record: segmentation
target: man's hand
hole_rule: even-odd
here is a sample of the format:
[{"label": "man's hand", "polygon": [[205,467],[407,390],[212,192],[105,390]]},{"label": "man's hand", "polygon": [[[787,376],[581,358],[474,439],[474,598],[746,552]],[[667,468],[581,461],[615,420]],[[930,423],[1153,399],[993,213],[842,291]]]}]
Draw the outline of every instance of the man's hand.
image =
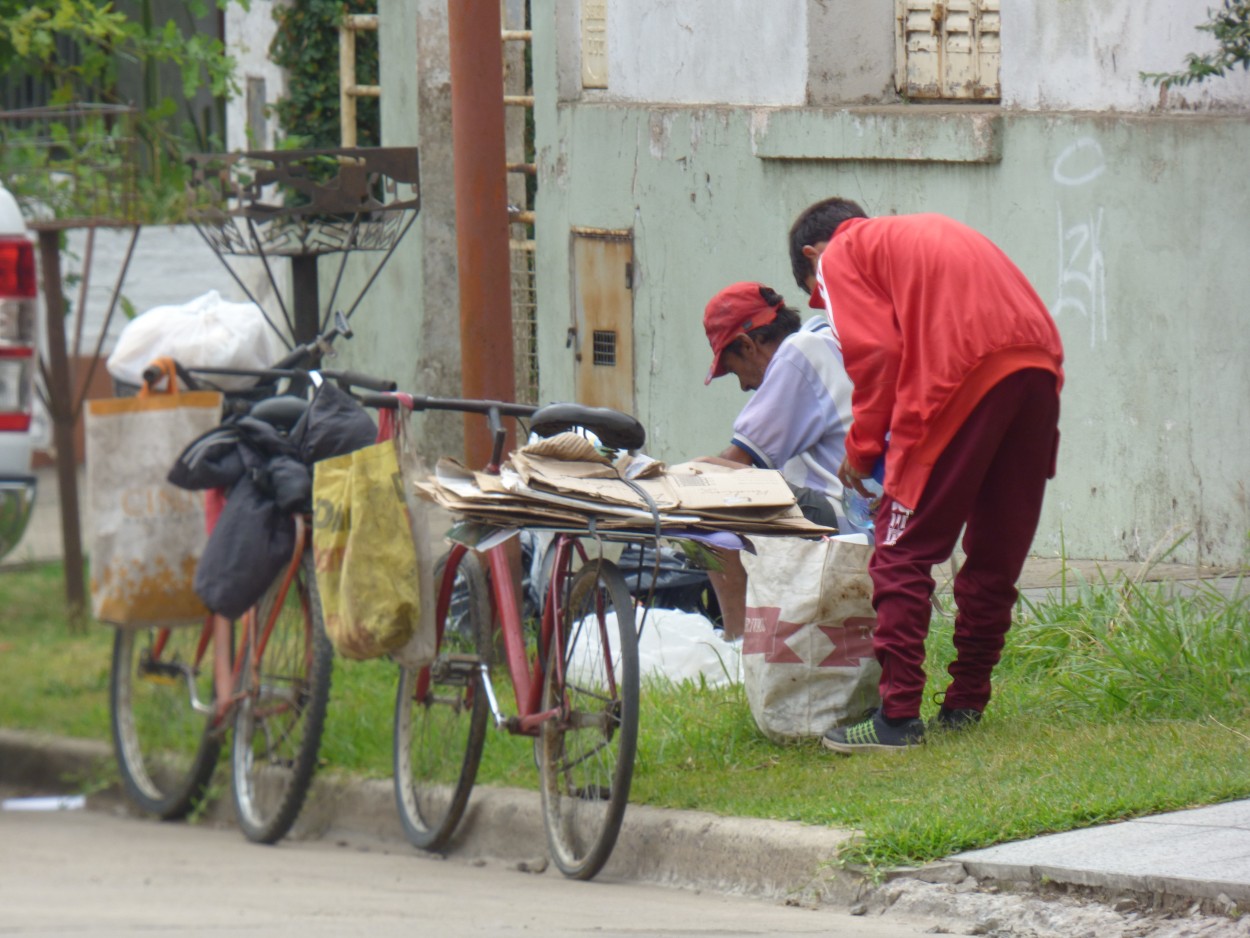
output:
[{"label": "man's hand", "polygon": [[864,487],[863,480],[870,478],[871,473],[861,473],[851,465],[848,458],[844,457],[837,474],[844,486],[852,488],[867,498],[875,497]]},{"label": "man's hand", "polygon": [[705,461],[733,468],[739,468],[752,465],[751,455],[734,444],[731,444],[717,456],[699,457],[700,461]]}]

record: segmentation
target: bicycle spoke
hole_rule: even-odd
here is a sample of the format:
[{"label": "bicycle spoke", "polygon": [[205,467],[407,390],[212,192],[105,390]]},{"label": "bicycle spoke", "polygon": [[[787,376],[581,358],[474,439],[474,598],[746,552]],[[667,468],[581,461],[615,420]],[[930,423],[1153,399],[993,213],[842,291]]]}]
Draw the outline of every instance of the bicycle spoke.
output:
[{"label": "bicycle spoke", "polygon": [[541,766],[544,817],[553,860],[566,876],[588,880],[600,871],[614,847],[627,803],[637,739],[639,676],[632,600],[615,566],[602,560],[589,563],[572,578],[560,619],[566,639],[552,647],[543,688],[543,709],[557,709],[560,715],[542,725]]},{"label": "bicycle spoke", "polygon": [[[269,589],[257,607],[254,620],[261,633],[252,635],[245,651],[244,684],[235,723],[232,781],[238,822],[250,840],[272,844],[287,834],[298,815],[314,775],[329,693],[332,652],[323,627],[310,550],[306,549],[288,591],[284,591],[282,577]],[[263,642],[263,651],[257,652],[257,642]]]},{"label": "bicycle spoke", "polygon": [[440,585],[439,659],[423,670],[401,669],[396,701],[394,729],[394,780],[397,804],[406,836],[416,847],[439,851],[449,843],[468,802],[483,749],[489,706],[476,675],[481,661],[490,662],[492,635],[487,578],[477,557],[455,550],[439,563],[434,582]]},{"label": "bicycle spoke", "polygon": [[206,645],[205,630],[196,626],[171,629],[118,630],[115,636],[110,685],[110,719],[115,753],[126,794],[140,809],[166,819],[184,817],[204,795],[220,752],[220,737],[211,733],[212,677],[209,668],[200,666],[199,661],[211,662],[211,654],[201,657],[201,643]]}]

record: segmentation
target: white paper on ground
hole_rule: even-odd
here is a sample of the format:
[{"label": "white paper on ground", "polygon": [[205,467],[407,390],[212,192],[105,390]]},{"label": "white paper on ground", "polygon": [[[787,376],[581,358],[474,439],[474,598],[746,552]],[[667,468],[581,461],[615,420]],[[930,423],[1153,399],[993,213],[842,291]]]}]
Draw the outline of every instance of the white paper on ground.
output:
[{"label": "white paper on ground", "polygon": [[85,794],[64,796],[39,796],[4,799],[0,805],[0,809],[7,811],[45,811],[76,810],[85,808],[86,802]]}]

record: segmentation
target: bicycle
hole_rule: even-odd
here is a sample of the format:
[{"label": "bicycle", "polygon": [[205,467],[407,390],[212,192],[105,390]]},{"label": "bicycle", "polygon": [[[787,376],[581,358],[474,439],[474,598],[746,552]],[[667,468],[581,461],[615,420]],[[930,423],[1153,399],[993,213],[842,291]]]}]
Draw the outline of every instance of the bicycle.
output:
[{"label": "bicycle", "polygon": [[[479,553],[457,542],[437,565],[437,652],[433,663],[419,669],[401,667],[396,699],[394,731],[394,779],[398,809],[407,839],[421,850],[442,851],[448,846],[467,807],[484,747],[487,720],[510,733],[534,737],[541,784],[542,810],[551,858],[565,876],[588,881],[602,869],[615,845],[627,806],[637,744],[640,684],[635,605],[618,566],[602,554],[605,540],[651,540],[651,535],[553,527],[547,584],[536,634],[528,641],[506,542]],[[575,426],[591,431],[609,448],[641,449],[646,433],[634,418],[616,411],[565,404],[538,407],[503,402],[409,396],[381,398],[362,398],[370,406],[477,413],[487,416],[495,440],[487,472],[498,473],[504,437],[502,417],[530,418],[530,431],[546,437]],[[496,622],[517,711],[506,717],[492,685]],[[598,542],[597,556],[586,550],[587,538]]]},{"label": "bicycle", "polygon": [[[141,809],[167,821],[185,817],[206,797],[228,730],[233,724],[231,785],[238,823],[249,840],[272,845],[287,834],[301,809],[315,771],[329,694],[333,652],[325,632],[312,558],[310,521],[306,512],[294,512],[294,546],[288,563],[237,625],[221,615],[209,615],[201,627],[119,629],[115,634],[110,683],[110,720],[114,749],[127,796]],[[308,406],[306,401],[293,393],[277,394],[278,382],[289,381],[288,391],[301,391],[322,377],[384,391],[394,385],[348,372],[309,371],[331,348],[334,338],[352,336],[341,313],[333,330],[296,349],[271,369],[256,371],[233,369],[178,369],[186,384],[224,374],[258,377],[261,389],[228,396],[226,410],[255,417],[286,433]]]}]

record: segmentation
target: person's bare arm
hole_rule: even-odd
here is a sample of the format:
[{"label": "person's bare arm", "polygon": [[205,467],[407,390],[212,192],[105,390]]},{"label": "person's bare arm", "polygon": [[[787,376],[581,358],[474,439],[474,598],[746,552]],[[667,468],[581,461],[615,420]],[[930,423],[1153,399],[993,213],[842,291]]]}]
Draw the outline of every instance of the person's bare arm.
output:
[{"label": "person's bare arm", "polygon": [[753,465],[748,453],[736,445],[732,444],[716,456],[710,456],[698,457],[695,461],[703,461],[732,468],[739,468]]}]

